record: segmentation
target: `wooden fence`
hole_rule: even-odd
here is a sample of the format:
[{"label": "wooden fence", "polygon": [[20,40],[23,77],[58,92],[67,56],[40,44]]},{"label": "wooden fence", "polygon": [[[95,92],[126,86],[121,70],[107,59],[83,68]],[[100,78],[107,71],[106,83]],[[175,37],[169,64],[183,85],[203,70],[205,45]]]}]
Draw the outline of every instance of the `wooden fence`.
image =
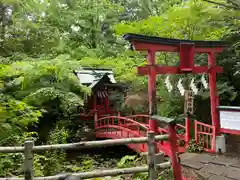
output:
[{"label": "wooden fence", "polygon": [[157,170],[171,167],[171,163],[169,162],[158,164],[155,163],[155,149],[156,141],[161,141],[169,139],[169,135],[159,135],[155,136],[153,132],[149,132],[147,137],[131,138],[110,140],[96,141],[90,141],[74,143],[66,144],[43,145],[39,146],[34,146],[34,141],[27,141],[24,143],[24,147],[0,147],[0,153],[20,153],[18,152],[24,153],[24,178],[10,177],[0,178],[0,180],[57,180],[66,176],[66,174],[62,175],[49,176],[45,177],[34,177],[34,168],[33,164],[34,160],[34,156],[33,153],[36,152],[53,150],[62,149],[66,150],[71,149],[79,149],[95,147],[112,146],[118,145],[148,143],[148,166],[135,167],[118,169],[106,170],[88,172],[74,173],[68,173],[79,177],[84,179],[89,178],[101,177],[108,176],[115,176],[119,175],[136,173],[143,172],[148,172],[148,180],[157,180]]}]

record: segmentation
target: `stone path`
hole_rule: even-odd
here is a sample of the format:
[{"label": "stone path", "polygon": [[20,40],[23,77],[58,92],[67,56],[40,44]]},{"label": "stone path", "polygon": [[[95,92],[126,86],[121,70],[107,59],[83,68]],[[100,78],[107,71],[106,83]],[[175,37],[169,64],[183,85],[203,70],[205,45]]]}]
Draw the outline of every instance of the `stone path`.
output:
[{"label": "stone path", "polygon": [[204,153],[200,154],[190,153],[185,153],[180,155],[182,165],[189,168],[194,169],[195,172],[204,179],[211,180],[240,180],[240,159],[228,157],[221,155],[216,155]]}]

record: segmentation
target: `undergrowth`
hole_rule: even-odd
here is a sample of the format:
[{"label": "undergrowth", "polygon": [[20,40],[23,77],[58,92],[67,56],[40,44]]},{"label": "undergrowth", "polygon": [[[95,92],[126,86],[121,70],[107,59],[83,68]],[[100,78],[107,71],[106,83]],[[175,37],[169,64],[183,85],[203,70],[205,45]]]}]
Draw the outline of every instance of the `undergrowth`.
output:
[{"label": "undergrowth", "polygon": [[188,152],[193,153],[202,153],[204,149],[204,143],[202,142],[196,142],[195,138],[194,140],[193,138],[189,143],[188,150],[187,148]]},{"label": "undergrowth", "polygon": [[[81,172],[92,171],[96,169],[122,168],[126,168],[130,167],[147,165],[146,157],[138,155],[127,155],[123,157],[118,161],[114,162],[114,159],[102,159],[96,155],[93,157],[89,155],[84,154],[80,154],[72,160],[67,160],[67,155],[65,151],[61,150],[54,150],[41,153],[34,153],[34,176],[48,176],[57,174],[63,172]],[[0,154],[0,177],[9,177],[14,176],[23,177],[23,163],[24,155],[21,153],[16,153],[14,154]],[[66,144],[69,136],[68,130],[62,126],[57,124],[55,128],[52,130],[48,136],[47,144]],[[38,134],[35,132],[29,132],[16,135],[13,138],[19,142],[17,145],[22,146],[26,140],[33,140],[35,143],[38,139]],[[111,177],[112,180],[128,179],[137,180],[147,180],[148,177],[148,173],[136,173],[132,175],[123,175],[115,177]],[[159,175],[159,180],[167,179],[171,179],[172,175],[171,170],[164,170]],[[94,180],[101,180],[110,179],[107,177],[103,178],[94,178]]]}]

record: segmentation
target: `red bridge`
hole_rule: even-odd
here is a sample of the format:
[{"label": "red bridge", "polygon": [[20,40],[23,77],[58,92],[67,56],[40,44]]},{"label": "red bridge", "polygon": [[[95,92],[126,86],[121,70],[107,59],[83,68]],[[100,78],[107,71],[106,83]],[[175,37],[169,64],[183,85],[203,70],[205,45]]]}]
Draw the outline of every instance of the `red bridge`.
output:
[{"label": "red bridge", "polygon": [[[115,116],[108,116],[97,118],[97,114],[96,112],[95,121],[95,130],[97,138],[116,139],[136,137],[145,137],[150,129],[150,123],[151,119],[149,115],[142,115],[144,114],[127,116],[123,117],[119,115]],[[194,136],[196,141],[201,141],[204,147],[204,151],[209,152],[215,152],[215,128],[212,126],[195,120],[193,128],[194,128]],[[190,120],[186,119],[184,125],[178,124],[175,125],[176,138],[177,144],[177,152],[181,153],[185,152],[188,146],[188,144],[191,138],[190,135]],[[170,151],[170,146],[169,141],[163,141],[157,143],[157,148],[158,152],[163,152],[165,156],[170,156],[171,152]],[[137,152],[147,152],[147,144],[131,144],[127,146]],[[158,131],[157,134],[169,134],[168,126],[163,127],[158,127]]]},{"label": "red bridge", "polygon": [[[140,137],[144,137],[146,136],[148,131],[150,131],[149,124],[150,116],[148,115],[132,115],[130,116],[123,117],[119,116],[108,116],[100,118],[96,120],[95,121],[95,125],[96,137],[101,138],[107,138],[116,139],[123,138]],[[176,132],[180,132],[181,133],[177,133],[178,147],[178,152],[184,152],[186,148],[188,142],[189,132],[183,125],[177,124],[175,128]],[[168,141],[158,142],[157,147],[158,151],[160,151],[169,156],[170,154],[169,142]],[[147,150],[147,145],[145,144],[130,144],[129,147],[137,152],[146,152]],[[161,134],[167,134],[168,132],[168,128],[162,128],[158,127],[158,133]]]}]

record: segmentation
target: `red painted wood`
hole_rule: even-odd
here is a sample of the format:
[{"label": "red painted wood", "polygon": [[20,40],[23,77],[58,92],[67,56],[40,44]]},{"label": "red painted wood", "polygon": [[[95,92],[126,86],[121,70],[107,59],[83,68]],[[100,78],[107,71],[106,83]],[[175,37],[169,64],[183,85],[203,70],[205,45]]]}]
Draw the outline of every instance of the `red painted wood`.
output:
[{"label": "red painted wood", "polygon": [[[103,117],[99,119],[95,120],[95,125],[96,137],[101,138],[105,138],[118,139],[122,138],[141,137],[146,137],[148,131],[150,131],[149,125],[147,126],[144,125],[138,122],[128,118],[119,116],[110,116],[106,117]],[[185,148],[177,146],[177,140],[178,136],[176,135],[176,131],[174,126],[168,126],[168,129],[158,128],[164,133],[169,133],[169,141],[165,141],[159,142],[156,143],[157,147],[157,150],[163,152],[165,155],[170,157],[172,161],[174,176],[176,180],[180,180],[184,179],[181,174],[181,167],[178,161],[178,159],[176,155],[178,152],[185,152]],[[145,144],[128,144],[128,147],[140,153],[141,152],[146,152],[148,151],[146,142]],[[137,130],[133,130],[131,126],[138,127]],[[145,115],[141,115],[138,117],[148,117]],[[180,125],[177,127],[184,128],[184,126]],[[137,114],[132,117],[137,117]]]},{"label": "red painted wood", "polygon": [[[128,134],[126,132],[122,133],[122,131],[117,131],[113,132],[110,132],[96,133],[96,137],[99,138],[115,139],[128,138],[132,136],[128,136]],[[137,152],[139,153],[143,152],[147,152],[147,144],[128,144],[127,146],[131,149],[132,149]],[[134,135],[133,137],[135,137]]]},{"label": "red painted wood", "polygon": [[[209,83],[210,95],[211,113],[212,124],[216,129],[216,134],[219,135],[220,133],[220,121],[218,116],[217,107],[217,100],[218,96],[217,95],[216,78],[216,72],[211,69],[209,75]],[[216,62],[215,58],[214,53],[209,53],[208,56],[208,64],[211,68],[212,67],[216,66]]]},{"label": "red painted wood", "polygon": [[216,146],[215,148],[216,142],[216,130],[215,126],[213,126],[200,122],[196,120],[194,121],[195,137],[196,142],[202,142],[204,146],[204,151],[206,152],[210,152],[215,153],[216,151]]},{"label": "red painted wood", "polygon": [[[168,45],[160,44],[162,45],[157,44],[147,43],[146,42],[132,41],[133,47],[134,45],[135,50],[140,51],[148,51],[150,49],[157,52],[157,51],[168,52],[180,52],[180,47],[178,46]],[[215,48],[207,47],[195,47],[194,52],[197,53],[207,53],[214,52],[219,53],[223,51],[224,49],[224,47],[213,47]]]},{"label": "red painted wood", "polygon": [[188,116],[185,121],[185,141],[187,145],[191,139],[190,132],[191,126],[191,122],[189,118]]},{"label": "red painted wood", "polygon": [[179,65],[181,72],[191,72],[193,70],[194,62],[194,51],[195,47],[194,44],[189,44],[191,43],[185,44],[186,43],[181,43],[180,46],[180,67]]},{"label": "red painted wood", "polygon": [[[147,133],[150,129],[148,124],[143,124],[138,122],[138,120],[135,120],[129,118],[117,116],[107,116],[96,120],[95,123],[95,129],[97,137],[114,138],[138,137],[145,137]],[[162,151],[166,154],[165,155],[169,156],[169,143],[164,141],[162,141],[163,142],[158,144],[158,149]],[[159,126],[158,131],[162,134],[168,134],[168,129],[160,128]],[[182,134],[177,134],[177,138],[180,139],[184,140],[186,135]],[[180,152],[184,152],[185,151],[185,147],[178,147],[178,151]],[[145,118],[149,117],[149,115],[139,115],[140,118],[144,117]],[[181,125],[177,125],[178,128],[183,128],[185,127]],[[133,117],[137,119],[137,115],[132,115]],[[138,151],[140,151],[139,148]]]},{"label": "red painted wood", "polygon": [[[137,136],[138,132],[130,131],[121,131],[116,129],[115,131],[107,132],[106,131],[102,132],[96,132],[96,136],[97,138],[118,139],[124,138],[139,137],[145,137],[146,135],[146,133],[141,134],[143,135]],[[170,157],[171,155],[170,150],[170,146],[168,142],[166,141],[165,140],[162,144],[158,143],[157,146],[158,150],[164,153],[165,155]],[[142,143],[140,146],[133,146],[132,144],[130,148],[136,151],[137,152],[147,152],[147,144],[143,145]],[[185,152],[185,148],[183,147],[177,147],[177,151],[182,153]]]},{"label": "red painted wood", "polygon": [[230,129],[220,128],[220,132],[223,133],[229,134],[240,135],[240,130],[234,130]]},{"label": "red painted wood", "polygon": [[135,121],[139,122],[143,124],[148,125],[149,123],[150,116],[145,114],[138,114],[140,115],[136,115],[124,116],[127,118],[133,119]]},{"label": "red painted wood", "polygon": [[[182,72],[179,67],[175,66],[164,66],[156,65],[152,66],[146,65],[147,66],[137,67],[137,73],[140,75],[148,75],[150,73],[150,69],[155,68],[157,74],[183,74],[186,72]],[[197,66],[193,67],[191,72],[192,74],[207,73],[210,71],[209,67],[205,66]],[[214,66],[216,67],[212,67],[211,70],[212,71],[216,73],[221,73],[223,72],[223,68],[218,66]]]},{"label": "red painted wood", "polygon": [[182,175],[180,163],[178,160],[178,157],[176,155],[178,154],[177,139],[175,128],[175,125],[170,125],[172,124],[168,125],[169,133],[169,141],[170,147],[169,145],[170,153],[172,155],[170,155],[172,162],[173,171],[174,179],[177,180],[182,180]]},{"label": "red painted wood", "polygon": [[[148,75],[148,88],[149,106],[149,114],[151,115],[156,114],[157,110],[156,97],[156,72],[155,68],[150,68],[150,71]],[[154,51],[150,49],[148,52],[148,64],[151,65],[155,65],[156,63],[155,55],[155,51]],[[156,133],[158,132],[158,126],[156,121],[151,119],[149,119],[149,125],[150,131],[152,131]]]}]

